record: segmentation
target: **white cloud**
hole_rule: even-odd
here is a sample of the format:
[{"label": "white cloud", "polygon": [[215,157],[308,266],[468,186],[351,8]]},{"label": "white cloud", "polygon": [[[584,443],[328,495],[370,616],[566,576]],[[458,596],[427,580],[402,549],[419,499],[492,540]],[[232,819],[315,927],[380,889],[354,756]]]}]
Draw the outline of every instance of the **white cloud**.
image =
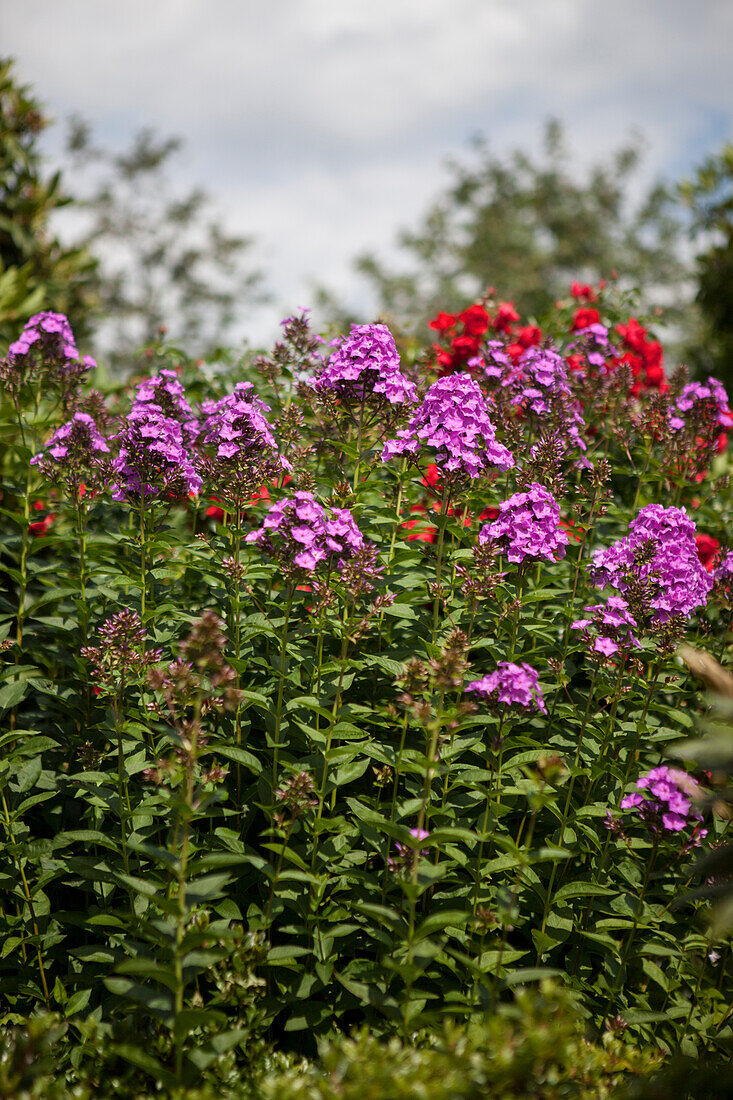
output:
[{"label": "white cloud", "polygon": [[[181,174],[217,195],[221,212],[236,228],[255,235],[278,300],[305,302],[310,276],[357,291],[348,261],[359,249],[390,250],[397,226],[412,223],[445,177],[441,164],[447,154],[460,155],[468,137],[481,129],[497,148],[536,146],[543,121],[551,113],[567,121],[572,146],[582,164],[610,152],[636,128],[647,136],[647,172],[680,172],[733,128],[733,72],[728,55],[733,33],[733,5],[726,0],[616,0],[416,0],[146,0],[27,0],[4,7],[0,18],[5,49],[17,56],[21,76],[31,82],[57,118],[74,111],[88,117],[103,138],[120,141],[144,124],[186,138]],[[250,324],[254,337],[266,336],[274,310],[264,310]]]}]

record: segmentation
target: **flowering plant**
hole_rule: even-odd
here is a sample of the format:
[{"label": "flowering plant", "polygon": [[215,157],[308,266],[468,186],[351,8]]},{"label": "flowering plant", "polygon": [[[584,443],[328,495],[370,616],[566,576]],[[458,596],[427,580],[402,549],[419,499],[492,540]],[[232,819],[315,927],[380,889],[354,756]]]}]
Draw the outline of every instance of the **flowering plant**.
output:
[{"label": "flowering plant", "polygon": [[[590,1025],[623,1027],[640,1042],[716,1050],[730,1025],[731,958],[719,936],[713,968],[704,932],[708,901],[698,890],[680,907],[681,881],[696,877],[694,847],[709,859],[726,832],[714,768],[699,771],[683,740],[710,706],[674,649],[683,637],[729,664],[732,604],[730,460],[720,438],[730,405],[716,383],[666,373],[661,345],[610,289],[582,285],[545,316],[525,323],[512,304],[488,298],[434,318],[422,352],[395,339],[384,324],[355,326],[329,348],[303,316],[289,318],[273,352],[231,357],[224,372],[159,344],[151,350],[152,376],[111,395],[90,391],[64,321],[38,317],[2,367],[14,381],[3,432],[14,452],[3,490],[8,570],[0,604],[0,705],[6,717],[0,764],[1,995],[11,1014],[64,1013],[78,1032],[114,1034],[116,1067],[126,1062],[142,1096],[141,1073],[178,1089],[212,1072],[237,1076],[255,1042],[307,1042],[361,1022],[410,1035],[443,1017],[492,1018],[513,987],[559,971]],[[130,1004],[145,1045],[129,1038]],[[674,768],[665,755],[679,741],[682,755]]]}]

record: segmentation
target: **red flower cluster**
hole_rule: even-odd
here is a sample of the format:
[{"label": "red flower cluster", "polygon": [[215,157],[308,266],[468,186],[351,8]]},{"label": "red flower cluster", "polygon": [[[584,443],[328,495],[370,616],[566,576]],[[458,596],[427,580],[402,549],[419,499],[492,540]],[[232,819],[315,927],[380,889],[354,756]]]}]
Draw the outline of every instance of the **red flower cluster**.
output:
[{"label": "red flower cluster", "polygon": [[588,328],[590,325],[600,323],[600,315],[598,310],[592,307],[579,307],[575,312],[572,325],[572,331],[577,331]]},{"label": "red flower cluster", "polygon": [[[570,293],[572,297],[590,302],[597,300],[597,295],[593,288],[588,284],[582,284],[577,281],[572,281],[570,288]],[[603,279],[599,284],[600,288],[605,285],[605,281]]]},{"label": "red flower cluster", "polygon": [[630,392],[633,397],[654,388],[663,394],[669,389],[663,365],[663,349],[658,341],[649,339],[647,331],[635,318],[630,317],[627,324],[619,324],[616,330],[624,348],[623,354],[612,362],[616,364],[625,363],[630,366],[634,380]]},{"label": "red flower cluster", "polygon": [[[36,537],[45,537],[55,518],[55,514],[50,512],[44,518],[30,523],[29,524],[29,530],[32,535]],[[34,502],[33,507],[34,511],[38,512],[46,510],[46,504],[39,500]]]},{"label": "red flower cluster", "polygon": [[[511,334],[512,325],[521,320],[512,302],[503,302],[498,305],[493,320],[482,304],[476,303],[457,315],[440,311],[429,323],[429,327],[438,333],[446,343],[433,343],[437,363],[442,375],[464,368],[469,359],[478,354],[482,339],[491,327],[496,333]],[[531,344],[525,343],[522,348]]]}]

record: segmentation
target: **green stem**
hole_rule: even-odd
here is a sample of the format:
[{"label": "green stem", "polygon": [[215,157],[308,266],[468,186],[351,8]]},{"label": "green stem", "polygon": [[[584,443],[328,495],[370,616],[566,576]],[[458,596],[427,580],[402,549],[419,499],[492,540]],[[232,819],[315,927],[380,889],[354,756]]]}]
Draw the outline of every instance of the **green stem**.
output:
[{"label": "green stem", "polygon": [[[13,858],[21,878],[24,896],[32,922],[33,933],[37,940],[40,938],[40,933],[30,891],[21,856],[14,853]],[[45,1005],[47,1012],[51,1010],[49,991],[43,961],[40,943],[36,943],[36,952]],[[2,796],[2,803],[6,826],[11,845],[15,848],[15,838],[4,790]]]},{"label": "green stem", "polygon": [[281,636],[280,655],[280,662],[275,721],[272,774],[273,791],[276,787],[279,757],[282,708],[284,689],[288,630],[294,592],[292,583],[288,588],[284,625]]}]

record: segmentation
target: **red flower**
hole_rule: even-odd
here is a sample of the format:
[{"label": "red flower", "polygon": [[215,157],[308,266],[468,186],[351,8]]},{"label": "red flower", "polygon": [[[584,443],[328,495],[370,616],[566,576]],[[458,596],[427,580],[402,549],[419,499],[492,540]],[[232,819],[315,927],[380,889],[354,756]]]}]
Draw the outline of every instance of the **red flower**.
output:
[{"label": "red flower", "polygon": [[499,332],[508,332],[510,328],[511,324],[518,322],[520,317],[512,302],[503,302],[499,303],[497,313],[492,323],[495,330]]},{"label": "red flower", "polygon": [[460,314],[458,319],[463,322],[464,328],[464,334],[467,336],[479,336],[484,334],[489,328],[489,318],[485,309],[479,304],[474,304]]},{"label": "red flower", "polygon": [[630,317],[626,325],[620,324],[617,327],[620,337],[628,347],[637,352],[641,352],[645,349],[647,333],[634,317]]},{"label": "red flower", "polygon": [[570,293],[573,297],[591,302],[596,300],[596,295],[591,286],[587,284],[582,284],[577,281],[572,281],[570,288]]},{"label": "red flower", "polygon": [[715,446],[716,454],[724,453],[727,449],[728,443],[728,435],[725,433],[720,433],[717,438]]},{"label": "red flower", "polygon": [[[49,513],[44,519],[29,523],[29,531],[33,536],[42,537],[46,536],[49,528],[52,524],[55,518],[54,513]],[[41,509],[45,506],[40,502],[35,502],[34,507],[37,511]]]},{"label": "red flower", "polygon": [[[410,533],[406,537],[407,541],[422,541],[428,543],[434,543],[437,533],[437,528],[426,524],[418,518],[408,520],[400,525]],[[410,512],[426,515],[427,511],[426,505],[421,503],[415,503],[410,508]]]},{"label": "red flower", "polygon": [[707,534],[701,533],[696,533],[695,540],[698,557],[707,572],[711,572],[714,567],[717,553],[720,548],[720,544],[717,539]]},{"label": "red flower", "polygon": [[516,343],[525,349],[539,344],[542,338],[542,331],[537,325],[528,325],[518,330],[515,336]]},{"label": "red flower", "polygon": [[496,520],[499,516],[499,509],[495,507],[487,507],[479,514],[479,520],[485,521],[486,520]]},{"label": "red flower", "polygon": [[430,463],[427,468],[424,476],[422,479],[422,484],[429,488],[433,489],[440,493],[442,492],[442,476],[439,469],[435,463]]},{"label": "red flower", "polygon": [[582,371],[584,367],[583,357],[579,354],[571,354],[566,357],[567,364],[570,370],[576,372]]},{"label": "red flower", "polygon": [[580,307],[575,312],[572,325],[572,330],[576,331],[587,328],[592,324],[600,323],[600,314],[595,308],[589,307]]},{"label": "red flower", "polygon": [[439,312],[436,317],[428,322],[429,327],[435,331],[442,332],[449,330],[456,324],[457,319],[455,315],[444,312]]},{"label": "red flower", "polygon": [[583,537],[583,528],[575,523],[572,519],[560,517],[560,527],[572,538],[577,542],[581,542]]},{"label": "red flower", "polygon": [[455,357],[466,359],[470,356],[477,354],[480,344],[480,338],[477,336],[462,335],[454,338],[451,343],[451,347]]}]

